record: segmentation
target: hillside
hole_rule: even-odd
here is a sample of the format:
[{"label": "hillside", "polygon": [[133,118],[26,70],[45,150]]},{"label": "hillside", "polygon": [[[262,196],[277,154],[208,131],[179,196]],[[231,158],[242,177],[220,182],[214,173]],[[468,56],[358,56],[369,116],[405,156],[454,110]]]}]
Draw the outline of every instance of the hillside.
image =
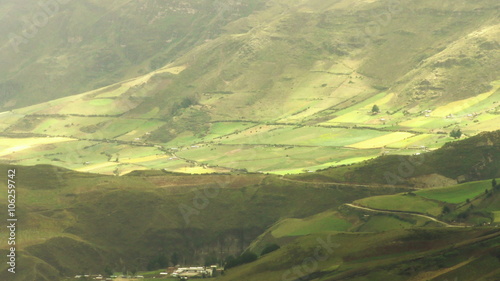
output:
[{"label": "hillside", "polygon": [[274,252],[261,257],[258,261],[229,270],[224,276],[216,279],[224,281],[235,280],[312,280],[316,281],[353,280],[357,281],[372,280],[376,281],[389,280],[400,281],[415,280],[430,280],[434,281],[449,280],[498,280],[500,274],[498,270],[499,262],[499,231],[495,229],[458,230],[429,228],[375,233],[349,233],[325,232],[302,237]]},{"label": "hillside", "polygon": [[[434,227],[447,227],[474,203],[476,209],[467,212],[469,217],[460,224],[473,225],[485,221],[496,222],[498,208],[496,203],[498,195],[486,196],[483,191],[492,185],[489,181],[448,188],[446,192],[430,189],[416,191],[416,196],[404,195],[416,190],[401,186],[372,184],[368,185],[327,182],[323,173],[308,173],[309,181],[262,174],[242,173],[202,175],[189,175],[159,171],[136,171],[120,177],[78,172],[52,166],[42,165],[29,167],[2,165],[2,170],[17,169],[19,199],[17,210],[20,218],[18,235],[20,258],[24,265],[18,276],[39,276],[40,280],[51,280],[84,272],[102,273],[106,267],[116,270],[155,268],[154,262],[160,255],[175,256],[183,264],[200,264],[207,260],[222,261],[230,255],[237,255],[249,247],[259,252],[267,243],[279,243],[283,246],[296,247],[296,240],[327,231],[362,233],[422,228],[424,232]],[[352,203],[380,209],[375,201],[386,196],[391,203],[383,205],[383,209],[398,210],[397,202],[415,209],[406,209],[414,213],[385,213],[353,209],[344,204]],[[452,144],[457,147],[471,146],[470,153],[481,152],[481,146],[477,146],[477,138],[490,139],[496,136],[496,132],[484,134]],[[426,258],[434,257],[437,250],[442,251],[447,247],[436,242],[436,249],[424,253]],[[496,161],[485,163],[484,169],[496,168]],[[65,256],[72,253],[68,248],[81,254],[73,259]],[[445,205],[450,207],[451,213],[440,216]],[[409,201],[393,200],[394,196],[405,196]],[[429,215],[434,217],[416,216],[414,212]],[[470,251],[483,251],[475,245]],[[475,166],[475,162],[468,162],[470,169]],[[449,146],[435,152],[448,151]],[[456,235],[462,237],[459,226]],[[410,261],[416,257],[408,253]],[[459,260],[463,259],[463,254],[457,254]],[[0,208],[7,208],[2,202]],[[82,268],[82,259],[86,266]]]},{"label": "hillside", "polygon": [[[103,273],[106,266],[117,271],[150,268],[159,269],[154,260],[164,254],[170,259],[176,254],[179,264],[203,264],[208,259],[224,260],[227,256],[239,254],[258,236],[281,218],[292,217],[298,218],[305,217],[330,209],[363,197],[401,192],[405,189],[319,185],[313,188],[306,184],[284,181],[275,176],[251,174],[187,175],[156,172],[136,172],[126,176],[119,177],[82,173],[50,166],[39,165],[31,167],[11,166],[2,166],[2,171],[17,169],[18,218],[17,245],[20,266],[16,279],[12,279],[6,270],[0,271],[1,280],[57,280],[65,276],[73,276],[82,272]],[[1,202],[7,202],[6,194],[0,195]],[[5,241],[7,233],[2,231],[0,238]],[[5,203],[0,203],[0,208],[8,209]],[[2,243],[2,254],[8,245]],[[4,183],[0,183],[0,187],[7,189]]]},{"label": "hillside", "polygon": [[[498,3],[492,0],[470,1],[457,5],[451,1],[403,1],[395,6],[388,1],[355,1],[356,5],[349,5],[350,1],[275,1],[260,5],[253,3],[237,9],[235,17],[224,17],[225,22],[216,24],[218,32],[179,51],[166,54],[167,59],[153,69],[133,74],[127,70],[117,79],[107,79],[107,74],[97,74],[104,87],[84,87],[93,91],[0,113],[3,149],[0,161],[25,165],[43,164],[62,165],[73,169],[109,174],[122,174],[139,169],[165,169],[176,172],[201,173],[242,169],[254,172],[288,174],[354,163],[388,154],[407,155],[435,149],[452,140],[447,134],[460,127],[464,137],[498,129],[499,76]],[[193,23],[192,29],[205,35],[212,25],[203,25],[208,18],[196,16],[203,28]],[[60,85],[53,81],[49,85],[62,89],[51,93],[77,91]],[[130,3],[109,14],[126,13]],[[37,81],[20,71],[26,80]],[[141,36],[148,36],[149,31],[140,30]],[[196,33],[179,40],[191,40]],[[60,76],[65,81],[72,81],[69,77]],[[180,8],[175,12],[192,11]],[[86,69],[92,75],[99,72]],[[23,99],[34,103],[38,99]]]},{"label": "hillside", "polygon": [[[168,0],[56,1],[0,0],[0,173],[16,170],[15,182],[0,179],[0,190],[16,190],[16,225],[17,275],[10,275],[7,262],[0,263],[0,281],[69,281],[79,274],[144,274],[147,281],[154,281],[167,266],[218,265],[226,268],[216,281],[307,281],[392,281],[449,280],[500,281],[500,273],[500,169],[500,3],[496,0],[247,0]],[[8,210],[9,193],[0,191],[0,209]],[[0,243],[0,256],[10,253],[7,243]],[[9,233],[0,230],[0,241],[7,241]]]},{"label": "hillside", "polygon": [[23,0],[21,1],[0,1],[0,60],[2,64],[0,71],[0,110],[17,108],[95,89],[149,72],[165,65],[195,47],[222,34],[225,24],[245,16],[262,7],[262,0],[239,2],[198,0],[194,1],[139,1],[117,0],[101,2],[88,0],[82,1],[48,1],[40,2]]},{"label": "hillside", "polygon": [[[483,133],[462,141],[449,143],[437,150],[419,155],[405,156],[384,156],[363,163],[345,167],[326,169],[317,173],[322,176],[314,180],[325,181],[332,181],[356,183],[401,184],[411,185],[417,187],[427,187],[449,185],[462,182],[492,179],[500,176],[500,131]],[[309,177],[305,174],[290,176],[291,179],[307,181]]]}]

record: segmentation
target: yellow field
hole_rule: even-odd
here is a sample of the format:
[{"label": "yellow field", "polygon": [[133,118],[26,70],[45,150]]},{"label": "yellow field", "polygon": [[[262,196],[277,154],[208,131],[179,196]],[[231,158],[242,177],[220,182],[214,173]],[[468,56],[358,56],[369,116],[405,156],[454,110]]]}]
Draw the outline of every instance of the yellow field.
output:
[{"label": "yellow field", "polygon": [[217,172],[217,170],[209,168],[197,167],[182,167],[184,168],[176,169],[175,172],[177,172],[191,174],[204,174],[213,173]]},{"label": "yellow field", "polygon": [[498,90],[499,86],[495,84],[494,88],[489,92],[473,97],[467,99],[456,101],[440,107],[436,108],[431,114],[431,116],[438,117],[445,117],[451,114],[455,114],[456,113],[464,110],[474,105],[479,103],[494,94]]},{"label": "yellow field", "polygon": [[75,139],[69,138],[56,137],[54,138],[0,138],[2,145],[0,145],[0,156],[5,156],[16,152],[21,151],[39,146],[48,144],[52,144],[64,142],[75,141]]},{"label": "yellow field", "polygon": [[491,116],[492,119],[491,119],[484,121],[484,119],[479,123],[472,125],[467,128],[468,130],[481,131],[494,131],[500,129],[500,116]]},{"label": "yellow field", "polygon": [[418,142],[421,142],[428,139],[432,137],[432,135],[428,134],[420,134],[422,135],[417,135],[403,140],[398,142],[393,143],[389,145],[392,148],[405,148],[414,144]]},{"label": "yellow field", "polygon": [[370,113],[372,109],[373,105],[377,105],[380,107],[390,102],[394,98],[394,93],[390,93],[379,99],[364,106],[352,111],[342,115],[325,123],[365,123],[371,120],[377,119],[376,120],[380,119],[380,116],[372,115]]},{"label": "yellow field", "polygon": [[388,145],[394,143],[399,142],[414,136],[414,134],[403,132],[394,132],[384,136],[378,137],[372,139],[346,146],[349,147],[361,149],[365,149],[380,148]]},{"label": "yellow field", "polygon": [[102,163],[91,165],[76,169],[76,171],[84,172],[88,172],[93,170],[100,169],[112,166],[116,166],[120,164],[117,162],[105,162],[103,163]]},{"label": "yellow field", "polygon": [[157,73],[167,73],[176,74],[176,75],[180,73],[186,69],[187,67],[186,65],[182,65],[182,66],[173,67],[169,67],[163,68],[157,71]]},{"label": "yellow field", "polygon": [[120,159],[120,162],[123,163],[128,163],[130,164],[135,163],[139,163],[152,161],[168,158],[173,156],[167,155],[160,155],[162,156],[156,155],[149,155],[151,156],[147,156],[139,158],[130,158]]},{"label": "yellow field", "polygon": [[494,213],[494,222],[500,222],[500,211],[496,211],[492,213]]}]

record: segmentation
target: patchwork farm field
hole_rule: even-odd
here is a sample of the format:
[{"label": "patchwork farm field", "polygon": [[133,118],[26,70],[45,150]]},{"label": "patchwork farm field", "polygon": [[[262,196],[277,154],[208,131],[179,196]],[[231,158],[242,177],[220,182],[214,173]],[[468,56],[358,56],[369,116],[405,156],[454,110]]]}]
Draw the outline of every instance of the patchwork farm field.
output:
[{"label": "patchwork farm field", "polygon": [[8,138],[0,137],[0,156],[3,157],[12,159],[13,158],[17,158],[19,153],[29,150],[36,150],[46,145],[53,145],[61,143],[70,142],[74,142],[75,139],[59,137],[53,138]]},{"label": "patchwork farm field", "polygon": [[[155,105],[146,110],[137,108],[162,79],[159,75],[179,75],[186,70],[186,66],[172,65],[144,75],[92,91],[0,114],[0,120],[11,123],[8,127],[0,124],[0,130],[11,136],[24,136],[4,141],[0,144],[0,161],[26,165],[45,164],[58,165],[81,171],[110,174],[124,174],[136,169],[166,169],[170,171],[204,173],[245,169],[252,172],[274,173],[284,175],[318,170],[334,166],[354,164],[385,154],[397,154],[406,155],[428,151],[453,140],[446,132],[458,126],[468,135],[499,128],[498,116],[494,110],[500,100],[498,93],[500,83],[493,83],[490,91],[472,98],[452,102],[427,111],[403,114],[395,101],[397,95],[392,92],[376,92],[362,75],[352,75],[354,69],[343,63],[317,62],[309,74],[300,78],[292,92],[286,99],[278,102],[279,95],[268,97],[267,103],[262,101],[262,113],[257,112],[255,106],[250,109],[235,108],[230,102],[245,102],[253,105],[252,93],[217,92],[204,94],[190,110],[191,114],[202,116],[198,121],[188,124],[206,129],[196,132],[183,128],[182,122],[174,126],[176,118],[190,118],[183,116],[163,116],[162,109]],[[151,140],[150,135],[168,133],[173,135],[164,141]],[[25,135],[50,136],[37,144]],[[241,109],[240,120],[221,121]],[[281,110],[269,111],[269,104],[282,103]],[[381,109],[376,115],[370,111],[375,104]],[[300,70],[288,70],[293,77]],[[64,141],[55,141],[59,137],[67,137]],[[220,120],[213,122],[207,115]]]},{"label": "patchwork farm field", "polygon": [[365,151],[332,147],[308,147],[253,145],[206,145],[196,148],[188,148],[178,152],[177,155],[186,159],[192,159],[200,163],[205,163],[211,166],[217,166],[231,168],[245,167],[249,171],[256,172],[258,171],[282,174],[296,172],[298,173],[308,169],[314,170],[331,166],[347,164],[351,160],[355,162],[375,157],[381,152],[378,150],[365,150]]},{"label": "patchwork farm field", "polygon": [[346,146],[363,141],[368,141],[371,139],[390,134],[390,133],[373,130],[331,128],[315,127],[303,127],[297,128],[289,126],[269,126],[267,127],[251,128],[238,134],[235,134],[222,141],[222,143],[231,144],[266,144],[289,145],[316,146],[330,146],[339,147]]}]

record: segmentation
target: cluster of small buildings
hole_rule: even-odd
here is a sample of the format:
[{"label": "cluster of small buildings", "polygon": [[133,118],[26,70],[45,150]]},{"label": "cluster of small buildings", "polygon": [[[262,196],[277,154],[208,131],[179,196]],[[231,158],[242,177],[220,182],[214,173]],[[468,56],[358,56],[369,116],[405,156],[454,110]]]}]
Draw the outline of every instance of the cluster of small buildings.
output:
[{"label": "cluster of small buildings", "polygon": [[[209,278],[218,276],[221,274],[221,270],[215,265],[208,267],[169,267],[165,272],[161,272],[158,276],[152,278],[159,278],[157,279],[166,278],[172,278],[170,277],[178,278],[181,280],[185,280],[197,278]],[[139,280],[145,277],[140,275],[134,276],[113,276],[105,277],[99,274],[100,275],[77,275],[74,277],[75,279],[98,280],[122,280],[126,279]]]},{"label": "cluster of small buildings", "polygon": [[160,275],[173,277],[183,279],[185,280],[193,278],[207,278],[214,277],[218,275],[218,271],[217,266],[213,265],[209,267],[190,267],[170,268],[165,272],[161,272]]}]

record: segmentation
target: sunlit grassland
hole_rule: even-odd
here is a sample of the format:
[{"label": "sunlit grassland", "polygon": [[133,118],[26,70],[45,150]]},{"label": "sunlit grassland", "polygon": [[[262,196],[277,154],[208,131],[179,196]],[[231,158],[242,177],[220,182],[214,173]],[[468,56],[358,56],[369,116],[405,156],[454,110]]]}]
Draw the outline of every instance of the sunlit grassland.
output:
[{"label": "sunlit grassland", "polygon": [[114,101],[113,99],[105,98],[100,98],[98,99],[94,99],[89,101],[89,105],[92,106],[110,106]]},{"label": "sunlit grassland", "polygon": [[489,116],[488,120],[477,123],[472,124],[471,126],[465,129],[466,130],[471,130],[475,132],[482,131],[491,131],[498,130],[500,122],[500,116],[498,115],[489,115]]},{"label": "sunlit grassland", "polygon": [[[291,174],[296,174],[303,173],[306,171],[314,171],[336,166],[347,165],[358,163],[367,160],[375,158],[379,156],[378,151],[366,152],[369,154],[363,154],[366,156],[358,157],[346,158],[339,161],[329,162],[323,164],[294,169],[278,169],[270,171],[270,173],[282,175]],[[370,153],[374,153],[371,156]]]},{"label": "sunlit grassland", "polygon": [[201,141],[201,139],[190,132],[184,132],[182,133],[177,135],[177,137],[170,141],[165,144],[168,147],[172,147],[189,145],[197,143]]},{"label": "sunlit grassland", "polygon": [[389,133],[373,130],[344,129],[336,128],[312,127],[294,127],[288,126],[286,127],[275,127],[271,129],[267,128],[259,129],[252,128],[238,134],[235,134],[224,140],[223,143],[234,144],[267,144],[290,145],[319,146],[335,146],[340,147],[382,136]]},{"label": "sunlit grassland", "polygon": [[346,231],[351,227],[351,223],[339,216],[337,212],[333,211],[328,211],[314,216],[302,219],[291,218],[283,220],[270,229],[272,235],[277,238],[288,236],[300,236],[327,231]]},{"label": "sunlit grassland", "polygon": [[419,135],[415,135],[393,143],[387,145],[387,147],[394,148],[400,148],[415,147],[419,147],[428,143],[429,143],[431,138],[436,138],[434,135],[430,134],[421,134]]},{"label": "sunlit grassland", "polygon": [[400,142],[398,141],[406,140],[414,136],[415,135],[411,133],[401,132],[393,132],[395,133],[390,133],[383,136],[378,137],[367,140],[349,145],[347,146],[349,147],[361,149],[379,148],[383,147],[388,146],[393,143]]},{"label": "sunlit grassland", "polygon": [[428,189],[424,190],[417,191],[416,194],[423,197],[430,199],[456,204],[465,202],[468,198],[471,200],[477,196],[484,193],[486,189],[491,189],[491,181],[480,181],[478,182],[471,182],[448,187]]},{"label": "sunlit grassland", "polygon": [[211,125],[207,135],[202,139],[205,140],[209,140],[219,138],[226,135],[239,131],[247,129],[247,128],[255,126],[256,125],[252,123],[232,122],[218,122],[211,124]]},{"label": "sunlit grassland", "polygon": [[0,131],[2,131],[8,128],[13,124],[16,123],[19,119],[23,118],[23,115],[16,114],[12,112],[0,112]]},{"label": "sunlit grassland", "polygon": [[[129,127],[130,131],[116,138],[116,139],[126,141],[139,141],[143,140],[148,137],[148,136],[152,131],[156,130],[164,125],[164,123],[160,121],[154,120],[144,120],[141,122],[131,122],[134,124]],[[122,125],[126,126],[125,124]]]},{"label": "sunlit grassland", "polygon": [[389,94],[382,92],[354,105],[347,108],[339,111],[334,114],[339,117],[337,117],[324,123],[324,124],[329,125],[340,123],[350,123],[354,124],[365,123],[372,120],[380,119],[380,116],[374,115],[371,114],[372,107],[375,105],[379,106],[381,113],[388,109],[383,107],[390,102],[394,95],[393,93]]},{"label": "sunlit grassland", "polygon": [[149,162],[162,161],[166,161],[167,155],[163,152],[154,147],[140,147],[111,143],[105,143],[90,141],[75,141],[55,146],[50,144],[27,149],[26,151],[19,151],[16,156],[16,163],[24,165],[49,164],[85,171],[100,172],[107,173],[109,169],[104,168],[115,167],[124,164],[136,164],[135,168],[143,166],[148,167]]},{"label": "sunlit grassland", "polygon": [[448,119],[439,117],[435,117],[417,116],[419,117],[412,118],[406,121],[399,123],[400,126],[407,127],[420,131],[426,132],[431,129],[439,129],[461,121],[456,119],[450,118]]},{"label": "sunlit grassland", "polygon": [[275,172],[279,174],[303,172],[304,169],[314,170],[324,168],[331,166],[346,164],[351,158],[357,161],[377,156],[380,150],[359,150],[330,147],[281,147],[265,146],[243,145],[208,145],[198,148],[191,148],[183,150],[176,154],[182,157],[195,160],[201,163],[206,163],[212,166],[217,166],[235,168],[245,168],[251,171],[260,171]]},{"label": "sunlit grassland", "polygon": [[67,142],[73,142],[76,140],[69,138],[58,137],[54,138],[6,138],[0,137],[1,142],[0,147],[0,156],[4,158],[10,158],[17,155],[16,153],[27,150],[31,149],[35,149],[41,146],[49,144],[53,144]]},{"label": "sunlit grassland", "polygon": [[493,88],[491,91],[466,99],[456,101],[450,103],[446,105],[440,106],[434,110],[430,115],[440,117],[445,117],[451,114],[455,115],[460,113],[465,114],[465,112],[472,113],[478,110],[493,106],[493,103],[499,101],[498,93],[494,96],[495,92],[497,92],[500,87],[500,83],[496,82],[492,84]]},{"label": "sunlit grassland", "polygon": [[358,230],[362,232],[373,232],[388,231],[396,229],[409,228],[413,226],[411,223],[402,220],[395,217],[383,215],[370,215],[368,221],[363,224]]},{"label": "sunlit grassland", "polygon": [[495,211],[493,212],[494,216],[494,222],[500,222],[500,211]]},{"label": "sunlit grassland", "polygon": [[417,196],[413,196],[405,194],[397,194],[399,195],[376,196],[358,200],[354,202],[367,207],[378,209],[389,210],[393,210],[415,212],[436,216],[441,214],[442,208],[439,202],[434,201]]}]

